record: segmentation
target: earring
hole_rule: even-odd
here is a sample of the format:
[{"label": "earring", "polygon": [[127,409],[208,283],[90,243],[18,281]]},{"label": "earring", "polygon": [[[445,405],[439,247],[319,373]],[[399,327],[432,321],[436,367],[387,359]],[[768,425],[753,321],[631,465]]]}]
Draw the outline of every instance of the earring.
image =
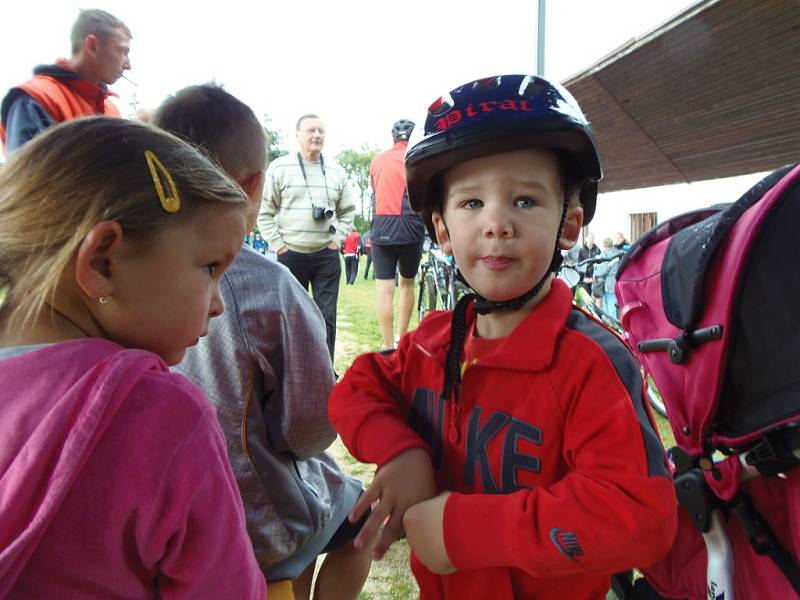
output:
[{"label": "earring", "polygon": [[106,305],[110,303],[111,301],[111,296],[109,296],[101,295],[98,300],[101,305]]}]

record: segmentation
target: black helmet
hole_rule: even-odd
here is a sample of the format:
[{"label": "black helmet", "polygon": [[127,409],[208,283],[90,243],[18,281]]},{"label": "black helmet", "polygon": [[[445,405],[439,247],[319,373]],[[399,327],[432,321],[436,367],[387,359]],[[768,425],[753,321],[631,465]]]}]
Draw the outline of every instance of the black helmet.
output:
[{"label": "black helmet", "polygon": [[584,224],[589,224],[595,212],[597,185],[602,177],[602,170],[589,124],[572,95],[563,87],[538,76],[528,75],[502,75],[473,81],[456,88],[429,106],[424,129],[409,146],[405,158],[407,188],[412,209],[422,213],[428,229],[434,235],[431,219],[432,208],[438,206],[440,198],[430,196],[429,183],[433,177],[457,163],[484,156],[527,148],[544,148],[560,151],[569,155],[579,171],[575,176],[584,181],[580,199],[584,210]]},{"label": "black helmet", "polygon": [[406,119],[400,119],[392,125],[391,135],[394,140],[408,140],[415,126],[415,123]]}]

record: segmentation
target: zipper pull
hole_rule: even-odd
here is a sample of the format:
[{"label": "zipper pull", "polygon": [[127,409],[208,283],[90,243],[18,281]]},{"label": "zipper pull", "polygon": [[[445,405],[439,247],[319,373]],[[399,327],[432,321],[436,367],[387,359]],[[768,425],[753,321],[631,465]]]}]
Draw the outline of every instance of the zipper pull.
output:
[{"label": "zipper pull", "polygon": [[448,440],[450,443],[457,444],[460,439],[460,433],[454,421],[451,422],[448,432]]}]

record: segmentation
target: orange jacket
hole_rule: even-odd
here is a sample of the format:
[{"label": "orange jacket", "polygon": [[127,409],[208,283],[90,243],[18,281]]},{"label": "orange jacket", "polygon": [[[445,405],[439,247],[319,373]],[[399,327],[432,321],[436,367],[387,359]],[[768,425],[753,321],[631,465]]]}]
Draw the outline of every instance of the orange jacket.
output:
[{"label": "orange jacket", "polygon": [[[83,116],[100,115],[120,117],[118,109],[109,99],[111,92],[105,87],[80,78],[63,78],[55,74],[42,74],[38,68],[33,78],[10,91],[7,100],[11,100],[12,94],[18,95],[20,90],[28,95],[43,107],[56,123],[62,122]],[[4,100],[2,124],[0,122],[0,138],[5,149],[6,138],[5,117],[10,106]],[[60,61],[51,71],[67,70],[64,62]],[[50,72],[50,68],[40,70]]]}]

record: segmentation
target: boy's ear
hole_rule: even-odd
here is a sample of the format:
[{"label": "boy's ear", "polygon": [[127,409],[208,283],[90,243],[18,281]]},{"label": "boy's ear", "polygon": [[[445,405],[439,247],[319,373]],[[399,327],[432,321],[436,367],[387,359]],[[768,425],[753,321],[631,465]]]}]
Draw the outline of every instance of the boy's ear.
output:
[{"label": "boy's ear", "polygon": [[452,247],[447,229],[442,216],[437,210],[432,213],[432,220],[436,234],[437,243],[441,251],[448,255],[452,255]]},{"label": "boy's ear", "polygon": [[264,170],[261,170],[248,177],[239,181],[239,183],[246,194],[249,198],[253,198],[254,194],[258,191],[264,180],[265,174]]},{"label": "boy's ear", "polygon": [[573,248],[577,242],[582,228],[584,215],[583,208],[579,206],[575,206],[567,209],[565,221],[561,236],[559,240],[559,248],[563,250],[569,250]]},{"label": "boy's ear", "polygon": [[252,231],[256,225],[262,202],[263,190],[263,186],[265,179],[265,171],[257,171],[257,172],[241,180],[237,180],[248,198],[247,222],[246,225],[248,232]]},{"label": "boy's ear", "polygon": [[102,296],[108,296],[113,295],[112,259],[122,248],[123,234],[121,226],[115,221],[104,221],[94,226],[81,243],[76,256],[75,275],[78,286],[92,299],[97,300]]}]

